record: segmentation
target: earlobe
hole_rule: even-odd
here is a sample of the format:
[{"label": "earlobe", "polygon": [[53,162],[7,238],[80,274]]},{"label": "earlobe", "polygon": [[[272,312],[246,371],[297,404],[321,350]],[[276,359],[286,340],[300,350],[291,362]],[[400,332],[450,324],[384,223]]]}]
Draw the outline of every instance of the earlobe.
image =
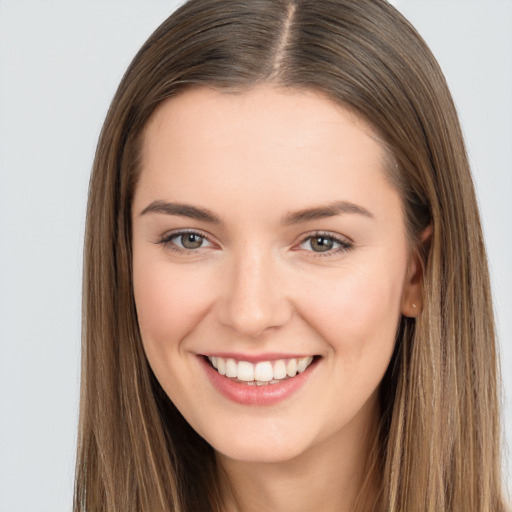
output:
[{"label": "earlobe", "polygon": [[423,305],[423,278],[424,268],[422,255],[424,251],[421,251],[429,244],[432,233],[432,226],[430,225],[423,231],[418,245],[413,251],[410,258],[402,299],[401,311],[403,316],[412,318],[416,318],[419,314]]},{"label": "earlobe", "polygon": [[419,254],[416,249],[411,256],[402,298],[402,315],[406,317],[414,318],[418,316],[422,306],[422,272],[422,266],[419,258]]}]

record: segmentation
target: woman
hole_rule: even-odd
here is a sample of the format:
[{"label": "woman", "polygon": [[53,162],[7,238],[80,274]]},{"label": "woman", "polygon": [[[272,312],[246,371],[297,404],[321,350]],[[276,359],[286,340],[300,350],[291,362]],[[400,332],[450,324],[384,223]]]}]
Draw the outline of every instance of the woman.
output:
[{"label": "woman", "polygon": [[488,276],[477,207],[460,129],[452,100],[436,61],[412,27],[388,3],[379,0],[279,1],[191,0],[161,25],[138,53],[118,89],[101,134],[90,189],[85,256],[83,381],[75,510],[219,511],[286,510],[386,511],[502,511],[496,357]]}]

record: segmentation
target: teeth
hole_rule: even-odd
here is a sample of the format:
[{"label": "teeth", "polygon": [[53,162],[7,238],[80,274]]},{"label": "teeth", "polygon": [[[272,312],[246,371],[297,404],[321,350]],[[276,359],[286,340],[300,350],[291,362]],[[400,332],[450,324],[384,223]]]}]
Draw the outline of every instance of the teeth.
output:
[{"label": "teeth", "polygon": [[[233,359],[227,359],[226,362],[226,377],[232,378],[236,378],[237,376],[237,372],[238,366],[235,360]],[[253,379],[248,379],[251,380]]]},{"label": "teeth", "polygon": [[287,375],[287,371],[286,364],[284,360],[279,360],[274,363],[273,374],[275,379],[284,379]]},{"label": "teeth", "polygon": [[298,364],[296,359],[289,359],[286,366],[287,370],[287,374],[290,378],[291,377],[295,376],[297,372],[297,368]]},{"label": "teeth", "polygon": [[304,372],[311,362],[312,362],[313,358],[311,357],[307,357],[299,359],[297,367],[298,372],[300,373]]},{"label": "teeth", "polygon": [[218,372],[222,375],[226,375],[226,364],[225,359],[221,358],[216,358],[218,367],[217,365]]},{"label": "teeth", "polygon": [[297,358],[283,359],[272,361],[262,361],[255,364],[247,361],[237,361],[231,358],[213,357],[208,357],[213,367],[221,374],[229,378],[235,378],[253,385],[259,386],[277,383],[287,378],[293,377],[299,373],[304,372],[313,360],[312,356]]},{"label": "teeth", "polygon": [[239,361],[237,367],[237,374],[235,375],[238,379],[246,382],[255,380],[254,377],[254,366],[252,363],[245,361]]},{"label": "teeth", "polygon": [[272,365],[270,362],[258,362],[254,368],[254,380],[266,382],[271,381],[274,377]]}]

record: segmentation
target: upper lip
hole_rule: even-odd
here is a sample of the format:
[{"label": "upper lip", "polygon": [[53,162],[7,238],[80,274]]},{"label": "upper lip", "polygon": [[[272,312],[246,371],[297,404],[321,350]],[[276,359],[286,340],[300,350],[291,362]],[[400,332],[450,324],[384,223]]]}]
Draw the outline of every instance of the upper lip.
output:
[{"label": "upper lip", "polygon": [[221,357],[227,359],[233,359],[237,361],[245,361],[253,363],[256,363],[264,361],[272,361],[284,359],[292,359],[296,358],[298,359],[306,357],[315,357],[315,354],[309,353],[273,353],[251,354],[247,354],[228,352],[208,352],[200,354],[206,357]]}]

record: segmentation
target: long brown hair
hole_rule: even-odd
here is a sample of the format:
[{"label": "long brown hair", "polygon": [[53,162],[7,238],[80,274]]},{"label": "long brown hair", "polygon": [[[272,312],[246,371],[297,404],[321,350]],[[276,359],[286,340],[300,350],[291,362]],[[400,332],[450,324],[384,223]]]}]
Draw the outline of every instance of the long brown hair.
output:
[{"label": "long brown hair", "polygon": [[500,512],[505,509],[502,496],[497,358],[488,272],[477,206],[463,139],[453,102],[438,64],[415,29],[385,0],[191,0],[179,9],[156,30],[132,61],[111,104],[99,141],[90,184],[85,245],[82,375],[79,440],[74,512],[190,512],[223,510],[213,449],[191,429],[159,386],[145,358],[138,328],[131,279],[131,203],[138,176],[141,134],[156,105],[190,87],[200,85],[238,92],[267,81],[280,86],[319,91],[369,122],[388,152],[388,175],[402,195],[405,220],[412,244],[417,243],[419,234],[430,224],[433,233],[424,248],[424,306],[417,320],[402,318],[393,359],[381,385],[381,426],[373,455],[369,463],[380,491],[377,510],[396,512]]}]

